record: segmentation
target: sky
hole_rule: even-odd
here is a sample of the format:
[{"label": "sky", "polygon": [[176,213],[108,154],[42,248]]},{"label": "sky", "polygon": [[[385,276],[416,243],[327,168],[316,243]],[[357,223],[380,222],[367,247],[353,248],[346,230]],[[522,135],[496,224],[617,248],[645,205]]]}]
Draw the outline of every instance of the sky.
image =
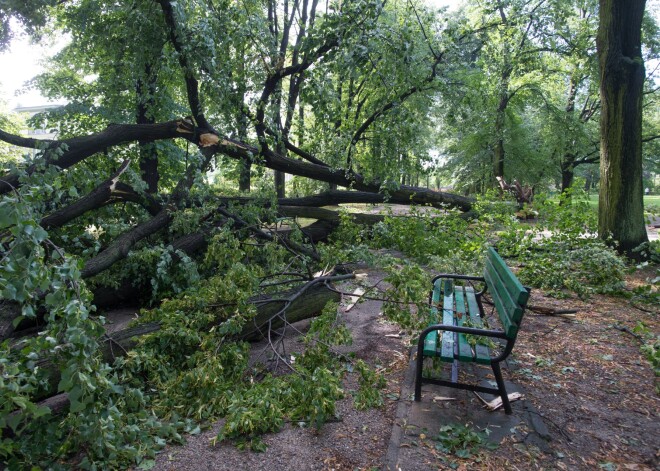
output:
[{"label": "sky", "polygon": [[[49,102],[36,91],[21,91],[24,87],[26,82],[38,75],[43,69],[42,63],[44,59],[53,55],[62,47],[63,43],[46,46],[32,44],[26,35],[16,33],[8,50],[0,54],[0,99],[5,101],[9,109],[13,109],[19,106],[35,106],[45,104]],[[20,31],[19,27],[12,20],[12,31]]]}]

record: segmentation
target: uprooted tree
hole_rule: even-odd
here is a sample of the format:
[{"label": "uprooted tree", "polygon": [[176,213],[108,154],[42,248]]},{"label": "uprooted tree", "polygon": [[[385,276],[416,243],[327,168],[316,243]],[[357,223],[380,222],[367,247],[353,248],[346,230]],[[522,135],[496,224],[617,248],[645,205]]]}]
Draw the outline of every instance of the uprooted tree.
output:
[{"label": "uprooted tree", "polygon": [[[353,276],[326,263],[332,259],[316,243],[326,239],[344,216],[322,207],[350,203],[419,204],[470,211],[472,199],[403,184],[401,174],[419,175],[429,143],[424,138],[432,95],[443,86],[443,70],[449,58],[463,53],[460,43],[469,35],[448,23],[438,30],[436,15],[410,2],[352,1],[319,5],[317,0],[214,2],[143,0],[129,3],[88,0],[73,3],[42,0],[26,10],[20,1],[1,8],[2,40],[9,38],[7,17],[14,16],[37,36],[50,28],[61,28],[71,39],[35,83],[49,97],[67,99],[67,105],[32,119],[35,126],[58,128],[58,140],[34,140],[0,129],[0,141],[33,152],[20,165],[8,165],[0,178],[1,308],[2,361],[1,456],[12,466],[44,463],[44,455],[60,461],[79,446],[86,447],[82,467],[98,460],[112,467],[141,460],[154,450],[130,446],[151,436],[176,439],[187,418],[201,420],[229,414],[223,436],[253,435],[279,427],[283,415],[318,425],[331,415],[340,390],[329,361],[328,338],[342,334],[328,313],[314,332],[313,354],[298,361],[294,369],[278,349],[275,331],[288,328],[293,320],[319,314],[338,294],[330,283]],[[143,314],[140,325],[108,335],[96,318],[106,306],[130,302],[157,307]],[[242,338],[267,337],[275,363],[297,371],[291,378],[273,377],[248,362]],[[294,408],[248,425],[231,405],[240,396],[244,408],[258,408],[263,394],[278,395],[274,402]],[[264,169],[275,172],[274,197],[265,192],[247,193],[256,178],[264,186]],[[67,394],[56,408],[36,402],[57,392]],[[147,409],[141,386],[145,383],[158,390]],[[284,198],[285,173],[294,176],[292,197]],[[371,225],[383,217],[365,214],[350,217]],[[366,388],[377,379],[358,364]],[[300,381],[311,378],[323,388],[308,390]],[[296,216],[317,221],[301,229],[295,221]],[[56,410],[64,415],[65,429],[52,419]],[[257,389],[251,378],[263,379]],[[129,351],[139,341],[141,350]]]}]

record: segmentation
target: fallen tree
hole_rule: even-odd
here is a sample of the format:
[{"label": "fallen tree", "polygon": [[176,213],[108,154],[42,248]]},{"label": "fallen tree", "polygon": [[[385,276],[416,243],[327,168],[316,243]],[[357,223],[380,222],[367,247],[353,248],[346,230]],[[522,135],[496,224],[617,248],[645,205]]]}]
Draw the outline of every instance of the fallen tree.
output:
[{"label": "fallen tree", "polygon": [[[201,421],[227,412],[213,401],[230,401],[257,391],[237,338],[269,337],[274,356],[296,372],[285,391],[310,392],[297,378],[323,377],[323,385],[338,385],[342,368],[322,346],[295,366],[279,352],[274,335],[290,322],[315,315],[337,294],[321,283],[330,265],[317,243],[328,239],[344,219],[334,207],[343,204],[413,204],[469,212],[474,204],[471,198],[399,183],[401,172],[424,172],[423,163],[401,157],[429,153],[417,136],[421,124],[405,115],[407,105],[423,114],[442,81],[443,66],[455,47],[436,47],[422,16],[405,11],[417,48],[415,64],[402,60],[411,48],[399,43],[400,13],[381,3],[348,2],[322,6],[315,0],[285,0],[263,4],[217,6],[159,0],[129,4],[100,1],[92,5],[88,2],[36,2],[31,13],[12,5],[5,10],[37,29],[45,18],[76,35],[37,83],[47,95],[66,98],[70,104],[47,114],[37,126],[60,129],[56,140],[35,140],[0,129],[0,141],[31,151],[32,157],[0,170],[0,336],[7,386],[0,397],[0,428],[10,427],[17,438],[0,451],[13,467],[42,466],[68,459],[66,450],[85,449],[95,467],[119,467],[140,462],[153,443],[131,449],[135,427],[151,430],[159,401],[172,401],[157,412],[187,409],[188,418],[210,408]],[[148,323],[105,336],[97,320],[105,306],[129,303],[150,308]],[[48,422],[35,399],[59,391],[67,393],[71,407],[61,420]],[[351,56],[348,51],[371,41],[381,41],[389,56]],[[230,187],[236,183],[246,193],[254,176],[262,187],[273,172],[275,193],[239,194]],[[294,198],[284,198],[285,174],[293,175],[310,188]],[[287,417],[321,424],[330,411],[288,410]],[[384,220],[382,214],[351,214],[357,224],[373,225]],[[113,438],[98,426],[100,413],[116,426]],[[376,145],[401,127],[397,145]],[[131,350],[137,340],[148,336],[156,346]],[[307,283],[283,297],[273,292],[292,284]],[[287,399],[289,404],[315,405],[301,395]],[[325,83],[337,83],[336,97],[329,101]],[[388,67],[389,85],[379,81],[380,67]],[[40,446],[41,437],[56,437],[57,446]],[[256,306],[256,317],[243,325],[243,315]],[[204,305],[232,306],[221,315]],[[43,460],[40,449],[59,450]],[[298,228],[298,217],[314,221]],[[191,389],[184,398],[179,380]],[[62,424],[73,432],[61,437]],[[401,168],[385,164],[401,159]]]},{"label": "fallen tree", "polygon": [[[244,326],[236,338],[254,341],[268,337],[270,331],[274,335],[280,329],[286,326],[318,315],[329,301],[339,302],[340,296],[337,291],[329,288],[326,284],[353,278],[353,275],[336,275],[316,278],[296,288],[283,292],[270,295],[262,295],[252,298],[250,302],[255,306],[255,315]],[[147,322],[108,333],[99,338],[101,357],[111,366],[118,357],[123,357],[138,344],[141,339],[160,330],[163,326],[158,322]],[[32,396],[32,400],[39,401],[58,393],[58,385],[61,379],[61,372],[50,357],[37,360],[34,366],[40,370],[43,383],[40,389]],[[205,329],[209,329],[226,321],[223,311],[217,311],[218,318],[211,320]],[[12,349],[19,350],[26,340],[22,339],[13,344]],[[214,310],[212,306],[207,309],[213,314]]]}]

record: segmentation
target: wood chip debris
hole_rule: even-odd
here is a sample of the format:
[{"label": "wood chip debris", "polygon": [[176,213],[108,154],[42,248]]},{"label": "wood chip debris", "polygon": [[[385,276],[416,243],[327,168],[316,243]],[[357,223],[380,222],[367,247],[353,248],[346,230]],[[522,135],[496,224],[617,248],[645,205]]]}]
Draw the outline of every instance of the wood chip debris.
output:
[{"label": "wood chip debris", "polygon": [[[481,397],[476,391],[475,394],[483,403],[485,408],[490,411],[494,411],[502,407],[503,403],[501,397],[498,397],[490,401],[487,401]],[[524,397],[520,392],[509,393],[508,396],[509,402],[513,402]]]},{"label": "wood chip debris", "polygon": [[357,303],[361,297],[361,296],[365,294],[365,290],[363,288],[359,287],[355,289],[355,290],[350,298],[349,305],[346,307],[345,312],[349,312]]}]

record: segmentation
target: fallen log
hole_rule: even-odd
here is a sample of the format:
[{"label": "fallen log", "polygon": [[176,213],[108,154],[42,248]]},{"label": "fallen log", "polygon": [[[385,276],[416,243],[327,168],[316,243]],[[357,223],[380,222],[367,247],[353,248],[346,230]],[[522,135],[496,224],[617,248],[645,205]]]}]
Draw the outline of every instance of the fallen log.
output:
[{"label": "fallen log", "polygon": [[[318,278],[310,281],[301,287],[281,293],[254,297],[251,302],[256,305],[257,312],[254,318],[245,326],[238,338],[250,341],[258,340],[270,330],[273,331],[282,327],[287,323],[291,323],[317,316],[329,301],[339,301],[340,295],[326,286],[324,281],[333,281],[351,278],[355,275],[338,275]],[[126,355],[128,351],[134,348],[140,339],[161,329],[161,324],[157,322],[150,322],[105,334],[99,341],[101,354],[107,363],[112,364],[116,358]],[[60,371],[50,358],[43,358],[36,361],[36,366],[44,372],[45,387],[34,396],[35,401],[43,399],[57,393],[57,388],[60,378]],[[209,328],[220,323],[225,319],[218,319],[205,327]],[[22,342],[18,341],[13,348],[20,348]]]},{"label": "fallen log", "polygon": [[[333,222],[338,224],[341,219],[341,213],[327,209],[310,206],[280,206],[278,209],[279,214],[289,217],[298,217],[321,220]],[[380,214],[356,213],[349,213],[352,220],[355,224],[372,225],[385,220],[385,216]]]}]

